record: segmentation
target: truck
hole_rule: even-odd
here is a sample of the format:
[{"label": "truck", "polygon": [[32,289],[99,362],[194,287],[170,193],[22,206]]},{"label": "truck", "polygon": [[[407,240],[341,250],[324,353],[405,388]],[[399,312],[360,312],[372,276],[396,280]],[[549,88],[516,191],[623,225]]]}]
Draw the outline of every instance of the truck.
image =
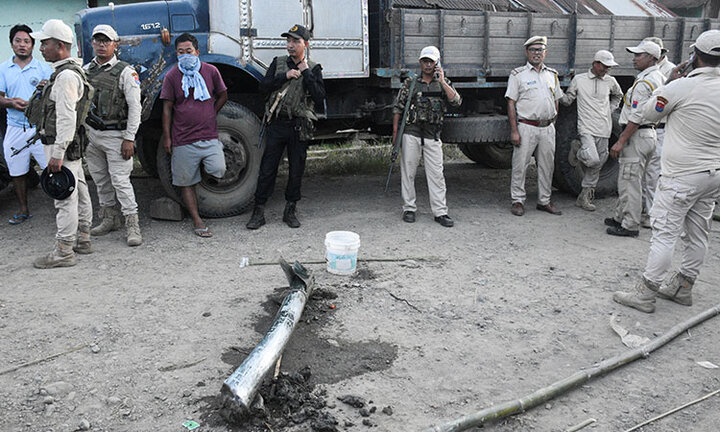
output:
[{"label": "truck", "polygon": [[[280,35],[295,23],[304,25],[313,33],[308,56],[322,65],[327,94],[325,114],[317,126],[319,130],[366,128],[384,135],[391,129],[393,97],[408,74],[418,72],[418,54],[423,46],[436,45],[442,54],[442,66],[464,99],[460,107],[447,112],[442,141],[456,144],[469,159],[492,168],[510,168],[512,154],[504,95],[511,70],[526,63],[523,42],[532,35],[545,35],[549,39],[546,64],[558,71],[561,85],[568,86],[573,75],[588,69],[597,50],[606,49],[614,53],[619,64],[611,73],[625,89],[635,80],[631,55],[624,49],[651,35],[663,38],[670,60],[677,63],[688,57],[691,43],[705,30],[720,28],[718,19],[663,17],[632,17],[573,12],[569,14],[500,10],[490,1],[441,0],[168,0],[86,9],[77,13],[75,24],[80,54],[86,63],[92,59],[91,30],[98,24],[111,24],[120,36],[118,57],[134,66],[140,75],[143,98],[142,125],[136,139],[137,155],[145,171],[158,176],[167,194],[179,201],[179,193],[171,183],[170,160],[160,143],[162,103],[158,98],[164,75],[177,63],[172,40],[185,31],[198,38],[201,60],[217,66],[227,84],[229,101],[218,115],[218,129],[228,168],[222,180],[205,177],[197,187],[199,210],[206,217],[220,217],[240,214],[252,206],[262,152],[259,138],[265,99],[257,87],[274,56],[285,54],[285,40]],[[577,148],[576,107],[561,108],[557,122],[554,184],[560,189],[577,195],[583,173],[573,154]],[[616,160],[610,158],[602,169],[596,193],[604,196],[616,191],[618,168]],[[612,145],[620,131],[615,129]]]}]

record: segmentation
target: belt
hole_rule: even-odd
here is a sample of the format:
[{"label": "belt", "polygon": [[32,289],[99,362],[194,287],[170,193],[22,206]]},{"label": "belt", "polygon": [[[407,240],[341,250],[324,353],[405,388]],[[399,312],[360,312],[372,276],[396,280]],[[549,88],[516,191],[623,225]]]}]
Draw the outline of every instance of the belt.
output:
[{"label": "belt", "polygon": [[544,120],[534,120],[522,119],[518,119],[518,122],[526,124],[537,127],[546,127],[554,123],[554,119]]},{"label": "belt", "polygon": [[655,126],[653,125],[641,125],[637,128],[640,129],[655,129]]}]

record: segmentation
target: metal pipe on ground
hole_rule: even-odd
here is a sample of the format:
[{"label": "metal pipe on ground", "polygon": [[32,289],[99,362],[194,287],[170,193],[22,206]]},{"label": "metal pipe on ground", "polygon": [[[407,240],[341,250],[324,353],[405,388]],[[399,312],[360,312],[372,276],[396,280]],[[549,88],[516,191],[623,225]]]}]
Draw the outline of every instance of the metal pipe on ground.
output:
[{"label": "metal pipe on ground", "polygon": [[296,261],[292,266],[281,258],[279,263],[286,275],[290,286],[290,291],[283,301],[272,325],[262,340],[230,377],[225,380],[221,390],[222,404],[221,414],[228,420],[232,422],[240,422],[247,417],[251,406],[264,377],[274,368],[301,317],[306,304],[312,293],[314,286],[314,279],[309,271],[303,265]]},{"label": "metal pipe on ground", "polygon": [[608,373],[635,360],[648,357],[650,353],[658,349],[689,329],[715,316],[720,314],[720,303],[702,313],[674,326],[664,334],[637,348],[605,360],[588,369],[579,371],[550,385],[518,399],[504,402],[438,426],[429,427],[423,432],[459,432],[513,415],[522,413],[598,376]]}]

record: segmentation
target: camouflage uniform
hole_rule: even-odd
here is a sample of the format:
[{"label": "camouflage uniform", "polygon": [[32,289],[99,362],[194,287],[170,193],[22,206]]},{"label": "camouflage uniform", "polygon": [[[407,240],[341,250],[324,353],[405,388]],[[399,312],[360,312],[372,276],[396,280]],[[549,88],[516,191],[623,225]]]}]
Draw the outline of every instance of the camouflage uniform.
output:
[{"label": "camouflage uniform", "polygon": [[[421,156],[423,156],[429,192],[431,209],[435,217],[447,215],[446,194],[446,187],[443,172],[443,161],[442,144],[440,137],[444,116],[448,104],[458,107],[461,103],[461,98],[456,90],[454,99],[448,99],[439,81],[434,77],[430,83],[425,83],[420,76],[406,79],[398,93],[393,110],[393,114],[402,114],[409,97],[411,102],[402,141],[401,177],[402,181],[403,211],[416,212],[416,196],[414,183],[416,171]],[[416,82],[414,92],[410,96],[410,84],[414,78]],[[446,77],[445,82],[452,87],[451,82]]]}]

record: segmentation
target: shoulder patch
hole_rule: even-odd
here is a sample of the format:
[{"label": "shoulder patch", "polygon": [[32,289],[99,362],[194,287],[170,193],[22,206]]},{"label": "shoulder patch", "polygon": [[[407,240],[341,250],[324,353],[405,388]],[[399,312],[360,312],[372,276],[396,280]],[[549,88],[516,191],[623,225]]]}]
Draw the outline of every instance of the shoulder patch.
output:
[{"label": "shoulder patch", "polygon": [[661,96],[659,96],[658,95],[656,104],[655,109],[658,112],[663,112],[666,104],[669,103],[667,99]]},{"label": "shoulder patch", "polygon": [[136,84],[140,85],[140,81],[139,76],[137,72],[132,72],[131,75],[134,79]]}]

